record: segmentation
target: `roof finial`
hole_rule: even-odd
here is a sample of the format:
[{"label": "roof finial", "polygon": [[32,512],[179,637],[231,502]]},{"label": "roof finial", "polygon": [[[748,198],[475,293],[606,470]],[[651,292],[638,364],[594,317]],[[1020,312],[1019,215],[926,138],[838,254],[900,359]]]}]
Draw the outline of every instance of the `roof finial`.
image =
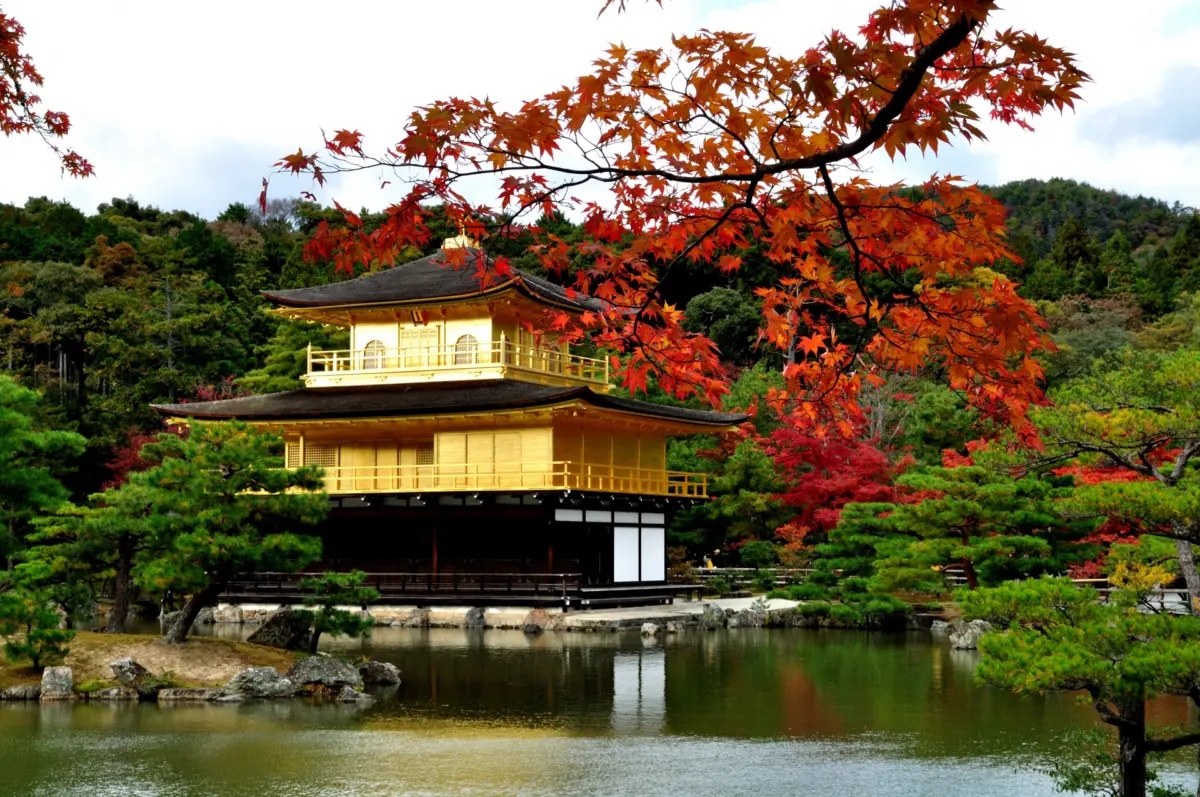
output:
[{"label": "roof finial", "polygon": [[466,234],[465,225],[463,221],[459,218],[458,223],[459,234],[454,237],[444,239],[442,249],[470,248],[479,249],[479,243],[475,240]]}]

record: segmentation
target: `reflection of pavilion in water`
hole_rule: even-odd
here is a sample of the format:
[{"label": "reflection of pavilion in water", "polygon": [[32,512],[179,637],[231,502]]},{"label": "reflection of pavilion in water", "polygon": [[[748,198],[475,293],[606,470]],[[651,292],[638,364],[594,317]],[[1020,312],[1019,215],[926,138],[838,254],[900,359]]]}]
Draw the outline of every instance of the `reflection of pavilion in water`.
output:
[{"label": "reflection of pavilion in water", "polygon": [[612,728],[620,734],[658,734],[663,731],[666,715],[666,657],[663,648],[647,648],[641,651],[618,652],[613,659]]}]

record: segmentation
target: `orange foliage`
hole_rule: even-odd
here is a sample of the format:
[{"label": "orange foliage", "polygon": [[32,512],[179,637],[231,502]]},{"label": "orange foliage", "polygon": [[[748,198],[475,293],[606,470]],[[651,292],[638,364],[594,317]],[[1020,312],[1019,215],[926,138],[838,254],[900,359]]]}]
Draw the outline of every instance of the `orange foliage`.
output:
[{"label": "orange foliage", "polygon": [[[985,108],[993,119],[1026,128],[1037,114],[1072,107],[1085,76],[1070,54],[1025,31],[995,29],[993,0],[896,0],[873,12],[854,35],[834,31],[813,47],[790,55],[772,54],[749,34],[713,31],[675,37],[669,47],[636,51],[615,44],[576,82],[507,110],[488,98],[449,98],[415,110],[398,141],[382,153],[365,155],[360,133],[340,129],[312,154],[299,151],[276,164],[281,172],[310,174],[320,184],[333,172],[379,167],[400,174],[410,188],[388,208],[385,222],[372,226],[347,211],[345,226],[320,225],[309,246],[310,257],[331,258],[345,271],[358,263],[393,264],[405,248],[428,243],[427,203],[444,203],[450,219],[476,238],[507,234],[545,213],[561,210],[582,215],[587,240],[574,244],[534,227],[534,251],[548,270],[565,278],[572,258],[591,264],[570,277],[572,287],[605,300],[607,310],[556,322],[571,340],[588,339],[621,355],[620,376],[636,390],[653,374],[659,385],[680,397],[696,394],[718,403],[728,381],[713,343],[682,328],[682,313],[666,304],[660,287],[697,263],[730,272],[741,266],[737,251],[756,244],[777,267],[776,280],[757,289],[765,321],[764,342],[787,352],[786,388],[768,397],[820,435],[854,428],[859,388],[880,372],[935,367],[976,406],[1031,435],[1025,411],[1041,399],[1036,352],[1050,345],[1033,305],[1016,295],[1016,285],[986,266],[1014,254],[1004,239],[1004,209],[975,186],[944,174],[915,186],[871,184],[859,169],[859,157],[878,150],[889,158],[983,137],[975,109]],[[464,197],[466,183],[500,180],[496,205],[474,205]],[[602,202],[575,198],[581,185],[608,191]]]},{"label": "orange foliage", "polygon": [[66,113],[38,109],[42,98],[30,90],[43,86],[43,80],[28,54],[21,49],[25,31],[18,21],[0,10],[0,132],[7,136],[17,134],[32,133],[41,137],[60,160],[63,171],[77,177],[85,177],[94,174],[94,167],[74,150],[64,150],[54,141],[68,134],[71,124]]}]

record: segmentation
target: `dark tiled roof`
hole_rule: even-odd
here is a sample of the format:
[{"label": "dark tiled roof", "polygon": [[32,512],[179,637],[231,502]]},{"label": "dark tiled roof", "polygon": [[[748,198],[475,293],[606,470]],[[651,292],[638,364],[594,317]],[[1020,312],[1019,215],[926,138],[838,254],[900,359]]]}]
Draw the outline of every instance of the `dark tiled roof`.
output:
[{"label": "dark tiled roof", "polygon": [[606,396],[585,388],[546,386],[512,380],[481,380],[468,382],[333,388],[311,388],[218,401],[180,404],[151,405],[165,415],[202,419],[287,420],[428,415],[440,412],[466,412],[546,406],[577,399],[602,407],[648,416],[714,426],[724,426],[744,422],[748,415],[680,408]]},{"label": "dark tiled roof", "polygon": [[[263,291],[264,297],[279,304],[296,307],[325,307],[385,303],[401,303],[431,301],[446,297],[465,296],[481,292],[480,283],[475,277],[480,250],[469,249],[464,263],[457,267],[447,265],[444,253],[440,252],[412,262],[340,282],[319,286],[289,290]],[[582,309],[599,309],[598,300],[578,294],[569,297],[563,287],[526,272],[514,268],[513,275],[499,278],[488,290],[500,289],[506,286],[522,288],[534,297]]]}]

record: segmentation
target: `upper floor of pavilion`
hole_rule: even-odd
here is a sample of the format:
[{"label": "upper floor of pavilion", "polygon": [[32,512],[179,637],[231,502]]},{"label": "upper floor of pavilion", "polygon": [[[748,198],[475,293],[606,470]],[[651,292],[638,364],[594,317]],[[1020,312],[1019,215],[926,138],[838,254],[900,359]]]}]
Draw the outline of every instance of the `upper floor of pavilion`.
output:
[{"label": "upper floor of pavilion", "polygon": [[479,379],[508,379],[562,387],[584,386],[606,392],[609,385],[609,360],[573,353],[565,342],[531,331],[543,327],[547,310],[574,314],[601,309],[601,302],[519,269],[481,281],[480,276],[492,264],[479,262],[487,256],[477,248],[464,248],[456,258],[444,250],[412,262],[345,281],[314,287],[263,292],[264,297],[278,306],[277,313],[297,319],[348,328],[350,335],[349,349],[329,351],[307,349],[304,385],[315,388],[461,381]]}]

